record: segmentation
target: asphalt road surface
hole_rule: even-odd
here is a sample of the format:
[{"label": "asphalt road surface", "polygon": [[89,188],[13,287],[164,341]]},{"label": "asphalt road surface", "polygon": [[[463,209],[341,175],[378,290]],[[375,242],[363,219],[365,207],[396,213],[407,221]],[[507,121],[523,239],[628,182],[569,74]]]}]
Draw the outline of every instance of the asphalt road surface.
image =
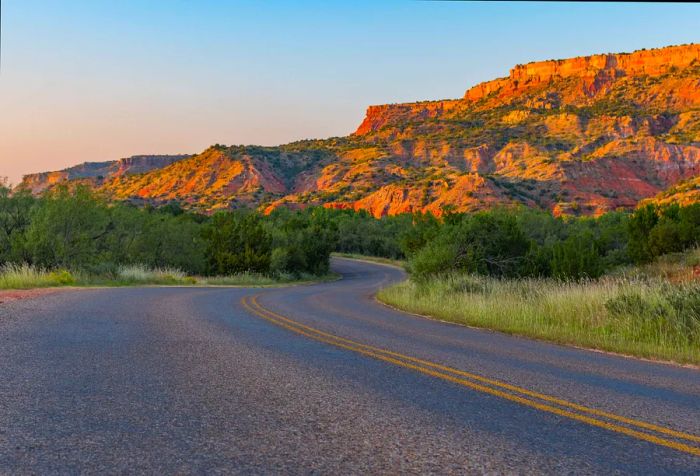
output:
[{"label": "asphalt road surface", "polygon": [[391,267],[336,259],[333,266],[344,278],[333,283],[272,289],[224,288],[119,288],[68,292],[0,305],[0,474],[106,473],[189,474],[241,473],[250,474],[549,473],[700,474],[700,371],[558,346],[430,320],[394,311],[375,302],[372,295],[378,288],[403,278],[402,272]]}]

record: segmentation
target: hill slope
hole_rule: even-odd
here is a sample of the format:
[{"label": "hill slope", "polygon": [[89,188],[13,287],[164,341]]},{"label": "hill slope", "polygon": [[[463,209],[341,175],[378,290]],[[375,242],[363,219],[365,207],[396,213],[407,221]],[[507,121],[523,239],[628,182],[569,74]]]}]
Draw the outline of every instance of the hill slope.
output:
[{"label": "hill slope", "polygon": [[635,207],[639,201],[661,193],[680,182],[700,176],[700,45],[696,44],[618,54],[607,54],[514,66],[509,76],[473,86],[459,99],[372,106],[356,132],[347,137],[294,143],[278,147],[213,147],[197,155],[139,175],[113,175],[99,185],[116,198],[160,202],[177,199],[197,208],[208,210],[231,206],[254,205],[269,208],[282,205],[301,206],[312,203],[341,208],[367,209],[376,216],[418,210],[439,213],[446,206],[463,212],[504,204],[520,203],[561,213],[596,214],[621,207]]},{"label": "hill slope", "polygon": [[38,194],[57,184],[69,181],[80,181],[99,186],[112,178],[144,173],[154,169],[161,168],[188,157],[190,155],[139,155],[112,161],[98,162],[88,162],[59,171],[47,172],[25,175],[20,186]]}]

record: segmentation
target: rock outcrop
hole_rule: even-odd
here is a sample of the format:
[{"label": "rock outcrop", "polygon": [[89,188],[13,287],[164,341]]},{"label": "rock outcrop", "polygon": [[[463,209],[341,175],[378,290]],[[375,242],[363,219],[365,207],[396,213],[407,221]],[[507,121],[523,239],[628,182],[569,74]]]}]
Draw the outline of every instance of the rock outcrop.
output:
[{"label": "rock outcrop", "polygon": [[474,102],[494,93],[510,94],[556,80],[574,77],[583,79],[587,86],[586,93],[595,94],[602,86],[622,77],[645,76],[658,76],[674,70],[686,68],[700,61],[700,44],[687,45],[636,51],[632,53],[594,55],[561,60],[553,60],[534,62],[523,65],[518,65],[511,69],[509,77],[486,82],[475,86],[466,91],[464,98]]},{"label": "rock outcrop", "polygon": [[39,194],[56,185],[74,180],[84,180],[99,186],[112,178],[148,172],[152,170],[162,168],[190,156],[186,155],[138,155],[113,161],[97,162],[88,162],[59,171],[25,175],[19,187],[32,191],[32,193]]},{"label": "rock outcrop", "polygon": [[519,65],[511,69],[509,76],[473,86],[459,99],[370,106],[359,129],[347,137],[293,143],[277,147],[215,146],[192,157],[148,161],[138,158],[99,164],[87,164],[60,172],[28,176],[23,185],[37,192],[67,180],[86,179],[116,199],[158,204],[177,199],[186,206],[208,212],[223,208],[258,206],[267,211],[283,206],[297,209],[312,205],[368,211],[376,216],[410,212],[472,211],[500,205],[521,205],[549,210],[556,214],[598,214],[620,208],[631,208],[645,200],[690,202],[698,199],[697,182],[700,172],[700,45],[693,44],[619,54],[608,54]]}]

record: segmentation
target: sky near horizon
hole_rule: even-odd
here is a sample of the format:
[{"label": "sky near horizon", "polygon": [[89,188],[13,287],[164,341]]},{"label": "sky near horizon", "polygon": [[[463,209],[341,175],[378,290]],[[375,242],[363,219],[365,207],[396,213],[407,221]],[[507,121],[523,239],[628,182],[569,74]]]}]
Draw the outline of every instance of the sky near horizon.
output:
[{"label": "sky near horizon", "polygon": [[408,1],[292,2],[149,0],[3,0],[2,5],[2,56],[0,68],[0,174],[15,183],[26,173],[60,169],[86,161],[100,161],[140,154],[197,153],[213,143],[274,145],[301,139],[347,135],[358,126],[368,105],[462,96],[467,88],[479,82],[507,75],[512,65],[532,61],[609,52],[620,52],[700,41],[700,4],[504,3]]}]

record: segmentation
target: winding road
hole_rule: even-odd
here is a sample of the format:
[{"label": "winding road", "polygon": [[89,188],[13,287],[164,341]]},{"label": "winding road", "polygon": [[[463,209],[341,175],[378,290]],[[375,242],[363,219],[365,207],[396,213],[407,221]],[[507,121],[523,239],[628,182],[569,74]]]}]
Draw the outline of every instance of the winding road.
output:
[{"label": "winding road", "polygon": [[281,288],[116,288],[65,292],[0,305],[0,474],[132,473],[359,474],[437,473],[442,474],[487,473],[700,474],[700,371],[559,346],[431,320],[398,312],[377,303],[372,297],[378,288],[404,278],[397,268],[336,258],[332,266],[343,278],[336,282]]}]

